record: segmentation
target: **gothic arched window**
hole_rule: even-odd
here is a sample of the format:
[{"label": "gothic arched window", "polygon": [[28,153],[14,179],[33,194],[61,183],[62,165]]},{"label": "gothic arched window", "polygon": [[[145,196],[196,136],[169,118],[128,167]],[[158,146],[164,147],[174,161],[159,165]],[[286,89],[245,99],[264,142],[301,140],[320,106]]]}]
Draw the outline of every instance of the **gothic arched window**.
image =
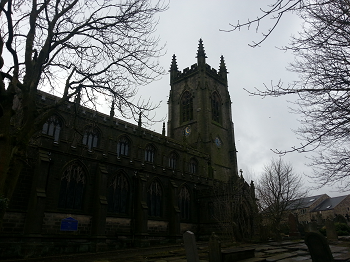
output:
[{"label": "gothic arched window", "polygon": [[216,122],[220,123],[221,113],[221,101],[219,96],[217,92],[214,92],[212,95],[211,102],[212,110],[212,120],[216,121]]},{"label": "gothic arched window", "polygon": [[154,161],[155,149],[152,145],[148,145],[145,149],[145,161],[153,163]]},{"label": "gothic arched window", "polygon": [[185,186],[184,186],[180,189],[178,201],[179,208],[181,212],[181,219],[187,219],[187,221],[190,217],[190,194],[188,188]]},{"label": "gothic arched window", "polygon": [[61,181],[58,208],[77,209],[82,209],[82,205],[83,195],[86,179],[85,173],[82,167],[79,164],[75,163],[68,166],[61,177]]},{"label": "gothic arched window", "polygon": [[182,122],[187,122],[185,121],[193,120],[193,100],[192,96],[189,91],[185,91],[182,96],[181,99],[181,108],[182,118]]},{"label": "gothic arched window", "polygon": [[61,123],[57,116],[53,115],[45,122],[42,129],[42,133],[53,137],[55,142],[58,142],[59,138],[59,136],[62,124]]},{"label": "gothic arched window", "polygon": [[169,167],[174,170],[176,169],[177,165],[177,158],[178,160],[177,154],[173,152],[173,154],[172,152],[169,156]]},{"label": "gothic arched window", "polygon": [[160,217],[162,216],[162,190],[160,185],[158,181],[153,181],[150,186],[148,190],[147,198],[148,210],[148,214],[149,216]]},{"label": "gothic arched window", "polygon": [[198,169],[198,165],[197,161],[193,158],[192,158],[189,163],[189,172],[192,174],[196,174]]},{"label": "gothic arched window", "polygon": [[129,184],[124,174],[117,174],[109,184],[108,189],[108,194],[107,198],[108,204],[108,211],[110,212],[123,213],[127,213],[128,204],[129,200]]},{"label": "gothic arched window", "polygon": [[88,147],[88,150],[93,150],[91,149],[98,146],[99,136],[100,136],[99,133],[98,129],[91,126],[85,129],[82,143]]},{"label": "gothic arched window", "polygon": [[121,137],[118,142],[117,147],[117,152],[118,156],[122,155],[127,156],[129,155],[129,147],[130,143],[129,140],[125,137]]}]

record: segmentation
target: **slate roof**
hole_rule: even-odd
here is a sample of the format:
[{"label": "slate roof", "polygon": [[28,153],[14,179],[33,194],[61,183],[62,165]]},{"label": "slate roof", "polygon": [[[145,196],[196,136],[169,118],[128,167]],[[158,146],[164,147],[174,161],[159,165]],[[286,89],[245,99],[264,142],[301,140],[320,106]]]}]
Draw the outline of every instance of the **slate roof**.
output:
[{"label": "slate roof", "polygon": [[296,209],[305,208],[306,208],[310,206],[316,201],[323,196],[327,194],[321,194],[323,195],[312,196],[299,199],[292,201],[290,205],[286,208],[290,210]]},{"label": "slate roof", "polygon": [[329,198],[325,200],[311,211],[311,212],[320,211],[330,210],[335,208],[339,203],[345,199],[348,195],[344,195],[346,196],[341,196],[337,197]]}]

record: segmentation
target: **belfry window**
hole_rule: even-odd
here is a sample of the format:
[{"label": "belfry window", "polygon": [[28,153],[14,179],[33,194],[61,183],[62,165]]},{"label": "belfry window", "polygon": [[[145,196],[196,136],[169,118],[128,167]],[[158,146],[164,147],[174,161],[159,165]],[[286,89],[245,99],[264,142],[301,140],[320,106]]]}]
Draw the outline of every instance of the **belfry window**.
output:
[{"label": "belfry window", "polygon": [[128,203],[129,199],[129,184],[124,174],[117,174],[112,180],[109,184],[108,191],[107,202],[108,200],[108,212],[122,213],[126,214],[127,212]]},{"label": "belfry window", "polygon": [[198,169],[198,164],[196,160],[192,158],[189,163],[189,172],[192,174],[196,174]]},{"label": "belfry window", "polygon": [[175,153],[171,153],[169,157],[169,167],[174,170],[176,169],[177,163],[177,155]]},{"label": "belfry window", "polygon": [[181,101],[181,106],[182,122],[187,122],[185,121],[193,120],[193,98],[190,93],[189,91],[185,91],[182,96]]},{"label": "belfry window", "polygon": [[181,219],[187,219],[187,221],[190,217],[190,194],[188,188],[185,186],[184,186],[180,189],[178,201],[179,208],[181,212]]},{"label": "belfry window", "polygon": [[99,138],[99,133],[97,129],[93,127],[89,127],[85,130],[82,143],[88,147],[88,150],[92,150],[92,148],[94,148],[98,146]]},{"label": "belfry window", "polygon": [[221,101],[219,96],[217,92],[214,92],[212,95],[211,103],[212,109],[212,120],[216,121],[216,122],[220,123],[221,113]]},{"label": "belfry window", "polygon": [[145,150],[145,161],[153,163],[154,161],[155,149],[152,145],[148,145]]},{"label": "belfry window", "polygon": [[125,137],[121,137],[118,142],[117,147],[117,152],[118,156],[122,155],[124,156],[128,156],[129,154],[129,147],[130,143],[128,139]]},{"label": "belfry window", "polygon": [[55,142],[58,142],[59,138],[60,131],[62,126],[58,118],[54,115],[53,115],[45,122],[42,129],[42,133],[53,137]]},{"label": "belfry window", "polygon": [[58,207],[60,208],[73,209],[82,209],[82,204],[84,188],[86,183],[86,177],[82,167],[76,163],[75,163],[68,166],[64,172],[61,178],[61,182]]},{"label": "belfry window", "polygon": [[160,185],[158,181],[153,181],[150,186],[148,192],[147,200],[148,208],[148,214],[149,216],[160,217],[162,216],[162,190]]}]

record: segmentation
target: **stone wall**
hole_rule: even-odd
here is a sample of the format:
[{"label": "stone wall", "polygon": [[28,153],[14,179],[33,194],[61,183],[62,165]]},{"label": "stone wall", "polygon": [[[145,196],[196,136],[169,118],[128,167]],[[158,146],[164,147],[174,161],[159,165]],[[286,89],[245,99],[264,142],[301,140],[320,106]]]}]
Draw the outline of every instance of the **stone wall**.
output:
[{"label": "stone wall", "polygon": [[45,213],[44,216],[42,229],[42,233],[45,234],[72,234],[73,232],[60,231],[61,223],[62,220],[66,218],[71,217],[77,220],[78,220],[78,231],[74,232],[74,234],[79,235],[87,235],[91,234],[91,216],[81,215],[68,214],[56,213]]},{"label": "stone wall", "polygon": [[131,220],[128,218],[106,217],[106,236],[111,237],[117,237],[123,235],[129,235],[130,233],[130,224]]},{"label": "stone wall", "polygon": [[3,233],[15,234],[18,233],[23,233],[24,224],[25,220],[25,213],[15,212],[7,212],[4,217],[3,220],[2,234]]}]

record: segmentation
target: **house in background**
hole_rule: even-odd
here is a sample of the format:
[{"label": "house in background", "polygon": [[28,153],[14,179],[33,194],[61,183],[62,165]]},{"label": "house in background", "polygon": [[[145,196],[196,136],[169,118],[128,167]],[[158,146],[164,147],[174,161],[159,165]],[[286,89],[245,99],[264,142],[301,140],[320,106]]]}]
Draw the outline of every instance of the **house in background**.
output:
[{"label": "house in background", "polygon": [[324,220],[329,217],[333,218],[337,215],[341,215],[347,219],[348,222],[350,218],[350,195],[344,195],[346,196],[342,196],[330,198],[325,199],[325,200],[311,211],[311,217],[315,217],[319,216]]},{"label": "house in background", "polygon": [[311,222],[312,218],[311,211],[325,200],[329,198],[330,197],[326,194],[321,194],[323,195],[319,195],[308,197],[307,197],[293,201],[293,202],[287,210],[297,215],[299,223],[303,223],[305,224]]},{"label": "house in background", "polygon": [[337,215],[341,215],[349,221],[350,217],[350,195],[341,196],[337,197],[330,197],[326,194],[321,195],[307,197],[300,199],[296,200],[295,203],[298,203],[296,208],[293,208],[293,205],[289,208],[287,212],[295,214],[298,218],[299,223],[306,224],[311,222],[312,220],[321,219],[320,223],[329,217],[333,218]]}]

